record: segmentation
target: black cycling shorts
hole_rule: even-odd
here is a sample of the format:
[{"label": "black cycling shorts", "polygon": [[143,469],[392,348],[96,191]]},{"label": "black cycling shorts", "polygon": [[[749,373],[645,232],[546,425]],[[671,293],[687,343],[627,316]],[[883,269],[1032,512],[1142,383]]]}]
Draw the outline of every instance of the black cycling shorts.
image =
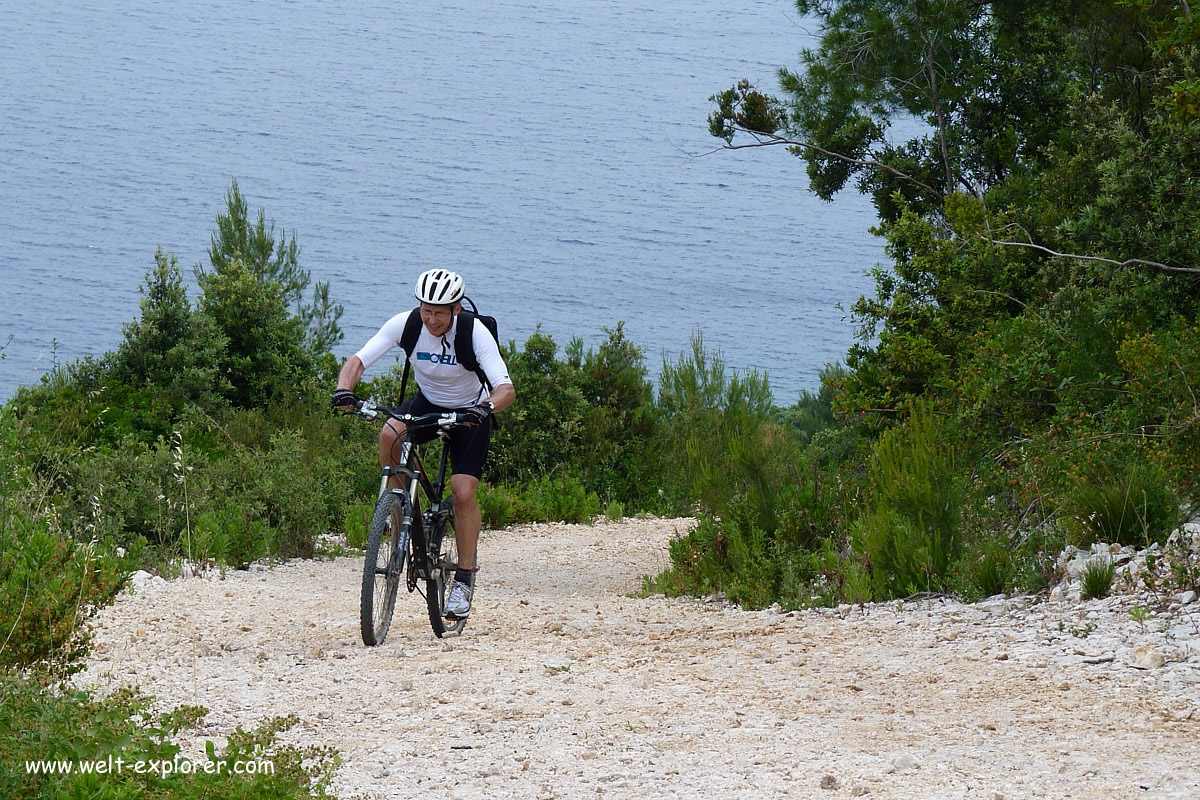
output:
[{"label": "black cycling shorts", "polygon": [[[492,419],[490,415],[483,423],[473,426],[454,427],[449,432],[450,459],[453,474],[467,474],[481,479],[488,451]],[[398,410],[402,413],[421,415],[436,412],[455,412],[464,410],[447,408],[432,404],[424,395],[418,392],[415,396],[405,401]],[[410,431],[409,440],[416,444],[423,444],[437,437],[437,427],[432,425],[415,428]]]}]

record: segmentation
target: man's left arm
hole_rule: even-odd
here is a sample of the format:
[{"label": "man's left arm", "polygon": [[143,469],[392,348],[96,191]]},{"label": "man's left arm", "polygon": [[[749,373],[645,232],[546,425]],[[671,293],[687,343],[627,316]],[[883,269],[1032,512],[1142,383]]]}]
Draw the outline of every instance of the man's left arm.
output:
[{"label": "man's left arm", "polygon": [[515,388],[511,382],[495,386],[494,390],[484,401],[492,404],[494,412],[498,412],[510,406],[515,400]]},{"label": "man's left arm", "polygon": [[515,400],[515,389],[497,343],[488,330],[482,324],[477,324],[474,330],[473,343],[480,368],[487,377],[493,389],[484,402],[492,403],[494,411],[498,412],[510,406]]}]

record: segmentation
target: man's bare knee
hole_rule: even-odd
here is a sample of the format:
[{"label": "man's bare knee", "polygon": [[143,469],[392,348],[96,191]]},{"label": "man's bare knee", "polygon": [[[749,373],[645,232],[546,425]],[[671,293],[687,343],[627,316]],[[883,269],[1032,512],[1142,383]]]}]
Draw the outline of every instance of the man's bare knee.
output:
[{"label": "man's bare knee", "polygon": [[453,501],[456,507],[470,506],[476,502],[478,484],[478,480],[468,475],[456,475],[451,478],[451,488]]},{"label": "man's bare knee", "polygon": [[379,439],[379,447],[381,464],[394,464],[399,455],[396,445],[403,440],[405,433],[404,426],[390,419],[380,430]]}]

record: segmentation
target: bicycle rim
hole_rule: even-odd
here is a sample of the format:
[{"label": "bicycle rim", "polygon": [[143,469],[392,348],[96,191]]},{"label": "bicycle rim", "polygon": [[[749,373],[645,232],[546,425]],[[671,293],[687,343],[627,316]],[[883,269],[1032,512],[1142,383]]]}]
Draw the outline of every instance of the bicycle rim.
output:
[{"label": "bicycle rim", "polygon": [[360,610],[361,633],[364,644],[370,646],[382,644],[389,629],[404,568],[408,547],[409,523],[404,520],[405,498],[387,491],[377,502],[368,538],[364,564]]},{"label": "bicycle rim", "polygon": [[455,534],[444,521],[429,532],[430,552],[434,561],[429,577],[426,582],[426,597],[431,627],[438,638],[461,633],[466,623],[466,619],[448,620],[444,617],[445,604],[457,564],[457,551]]}]

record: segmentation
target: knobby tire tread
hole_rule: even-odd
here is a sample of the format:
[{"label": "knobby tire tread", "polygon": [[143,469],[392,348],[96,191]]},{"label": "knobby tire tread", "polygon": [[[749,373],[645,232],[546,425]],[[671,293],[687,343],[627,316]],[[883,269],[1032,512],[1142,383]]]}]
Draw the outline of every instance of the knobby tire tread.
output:
[{"label": "knobby tire tread", "polygon": [[444,556],[450,553],[455,557],[451,561],[457,561],[456,549],[453,545],[455,533],[451,521],[447,518],[433,531],[427,531],[432,545],[429,551],[431,555],[431,571],[426,583],[426,597],[430,623],[435,634],[439,639],[448,634],[459,634],[466,624],[466,620],[451,621],[444,618],[444,603],[454,576],[454,565],[443,564]]},{"label": "knobby tire tread", "polygon": [[[389,629],[400,582],[404,576],[403,562],[407,548],[403,546],[389,557],[388,564],[393,576],[390,581],[385,581],[385,590],[382,597],[376,598],[377,567],[381,547],[394,547],[407,533],[402,523],[404,498],[389,491],[380,497],[376,504],[365,551],[360,608],[360,622],[362,639],[365,645],[372,647],[383,643]],[[391,561],[394,557],[401,560],[398,569],[393,569]],[[386,538],[383,533],[389,529],[389,521],[392,535]]]}]

